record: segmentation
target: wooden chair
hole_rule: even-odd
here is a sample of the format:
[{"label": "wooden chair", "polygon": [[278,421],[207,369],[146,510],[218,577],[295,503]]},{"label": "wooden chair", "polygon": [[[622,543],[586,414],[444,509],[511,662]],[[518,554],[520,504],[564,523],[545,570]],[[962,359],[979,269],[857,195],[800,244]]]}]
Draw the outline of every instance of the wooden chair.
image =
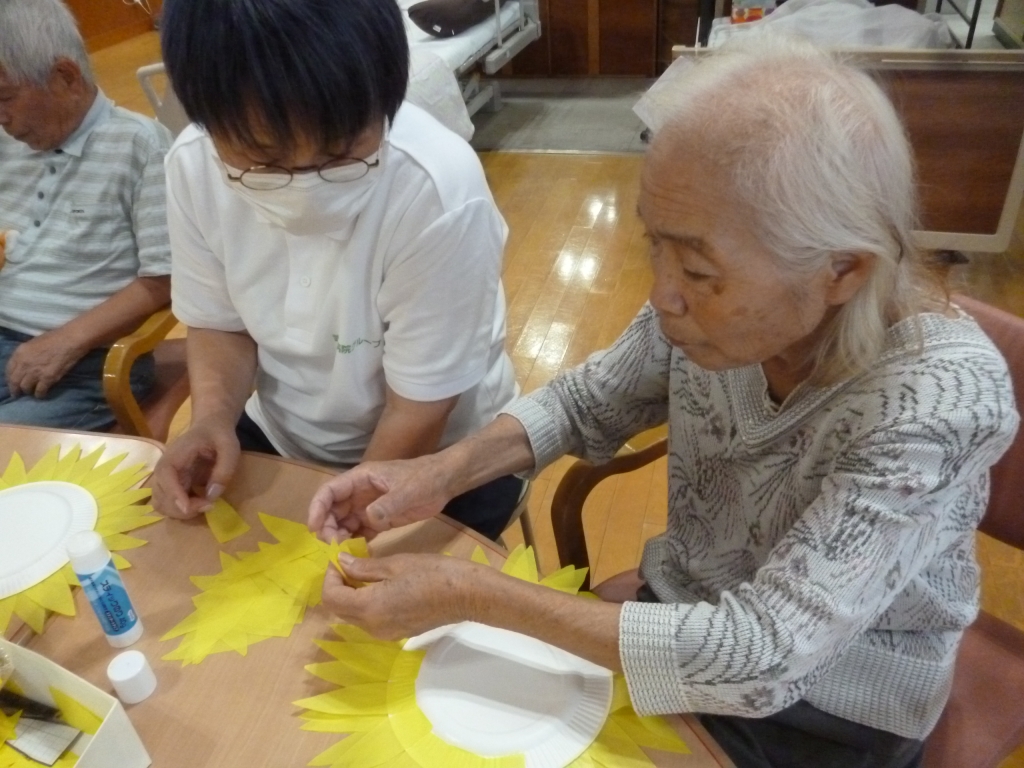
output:
[{"label": "wooden chair", "polygon": [[[166,441],[171,421],[190,393],[185,357],[185,339],[165,339],[169,333],[178,323],[168,307],[153,314],[133,333],[117,341],[111,348],[106,357],[103,376],[104,391],[107,401],[118,421],[112,432]],[[140,356],[149,352],[153,353],[156,365],[156,381],[152,390],[141,404],[136,400],[130,388],[130,373],[132,366]]]},{"label": "wooden chair", "polygon": [[557,487],[552,499],[551,513],[557,551],[561,566],[571,565],[589,569],[581,589],[589,590],[591,573],[582,518],[583,508],[588,495],[600,482],[614,475],[632,471],[652,462],[666,454],[667,448],[666,428],[660,427],[637,436],[627,443],[614,459],[602,465],[595,465],[582,459],[575,462],[565,474]]},{"label": "wooden chair", "polygon": [[[983,610],[974,624],[965,633],[958,657],[952,691],[945,712],[927,742],[924,768],[994,768],[1024,740],[1024,633]],[[578,460],[567,472],[554,493],[551,512],[556,544],[561,565],[590,566],[582,522],[583,505],[589,492],[607,477],[637,469],[665,455],[668,441],[654,433],[643,433],[607,464],[597,466]],[[1024,431],[1020,430],[1008,453],[992,468],[990,501],[978,530],[1006,544],[1024,550]],[[974,317],[1007,359],[1014,385],[1018,411],[1024,414],[1024,320],[978,301],[956,295],[953,302]]]}]

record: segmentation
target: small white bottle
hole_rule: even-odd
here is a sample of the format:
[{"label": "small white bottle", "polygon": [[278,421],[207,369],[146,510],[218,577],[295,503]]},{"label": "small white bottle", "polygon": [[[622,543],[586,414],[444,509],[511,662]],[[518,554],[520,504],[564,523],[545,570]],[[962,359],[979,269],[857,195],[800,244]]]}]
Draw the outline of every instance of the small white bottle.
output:
[{"label": "small white bottle", "polygon": [[120,576],[100,535],[94,531],[85,531],[76,534],[69,539],[67,547],[70,562],[111,646],[121,648],[135,643],[143,634],[143,625],[132,604]]}]

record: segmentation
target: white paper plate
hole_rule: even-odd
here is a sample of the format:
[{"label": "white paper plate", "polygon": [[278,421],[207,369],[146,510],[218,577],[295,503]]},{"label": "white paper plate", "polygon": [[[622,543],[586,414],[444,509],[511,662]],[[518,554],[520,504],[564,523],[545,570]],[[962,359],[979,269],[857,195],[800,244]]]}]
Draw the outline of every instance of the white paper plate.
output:
[{"label": "white paper plate", "polygon": [[611,671],[525,635],[470,622],[442,627],[407,641],[406,649],[428,648],[416,682],[417,703],[433,726],[434,734],[451,744],[483,756],[494,757],[523,753],[526,768],[562,768],[579,756],[592,742],[606,722],[614,685]]},{"label": "white paper plate", "polygon": [[48,481],[24,484],[0,491],[0,599],[11,596],[37,584],[68,563],[66,541],[77,532],[94,529],[97,518],[97,507],[94,497],[82,487],[70,483]]}]

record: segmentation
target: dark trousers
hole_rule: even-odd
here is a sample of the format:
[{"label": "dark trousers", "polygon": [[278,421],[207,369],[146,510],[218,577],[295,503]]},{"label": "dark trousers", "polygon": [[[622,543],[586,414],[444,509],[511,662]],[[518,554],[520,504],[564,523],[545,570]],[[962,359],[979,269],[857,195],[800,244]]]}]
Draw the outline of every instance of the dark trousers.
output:
[{"label": "dark trousers", "polygon": [[[517,505],[525,482],[511,474],[492,481],[454,498],[445,506],[443,513],[492,540],[497,539],[507,525]],[[242,450],[273,455],[280,455],[262,430],[244,411],[235,428]]]},{"label": "dark trousers", "polygon": [[[84,356],[52,387],[43,399],[25,394],[13,398],[6,380],[5,371],[10,358],[21,344],[31,341],[32,336],[9,329],[0,327],[0,423],[90,431],[104,431],[115,425],[115,417],[107,403],[103,388],[103,370],[108,349],[103,348],[92,350]],[[129,381],[133,395],[140,401],[150,392],[155,382],[155,364],[151,353],[138,358],[131,371]]]},{"label": "dark trousers", "polygon": [[[859,724],[827,713],[814,707],[805,700],[763,719],[720,715],[696,714],[699,721],[739,768],[917,768],[922,764],[923,742]],[[638,590],[637,599],[642,602],[659,602],[652,590],[645,584]]]}]

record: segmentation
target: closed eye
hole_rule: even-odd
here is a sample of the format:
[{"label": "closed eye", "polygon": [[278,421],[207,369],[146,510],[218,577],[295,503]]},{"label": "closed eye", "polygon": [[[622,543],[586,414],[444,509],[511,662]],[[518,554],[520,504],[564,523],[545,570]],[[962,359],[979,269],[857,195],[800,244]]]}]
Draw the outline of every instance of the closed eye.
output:
[{"label": "closed eye", "polygon": [[690,270],[684,269],[682,271],[684,276],[688,279],[694,281],[703,281],[708,280],[713,276],[706,274],[694,272]]}]

